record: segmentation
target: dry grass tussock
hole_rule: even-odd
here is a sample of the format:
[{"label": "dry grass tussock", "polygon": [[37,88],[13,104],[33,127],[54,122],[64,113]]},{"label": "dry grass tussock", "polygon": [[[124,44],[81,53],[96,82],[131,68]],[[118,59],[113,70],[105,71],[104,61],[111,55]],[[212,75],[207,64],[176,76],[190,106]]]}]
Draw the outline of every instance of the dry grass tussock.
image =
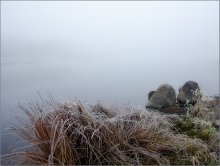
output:
[{"label": "dry grass tussock", "polygon": [[218,159],[215,151],[210,149],[206,142],[198,138],[191,137],[178,131],[176,124],[173,123],[180,118],[175,115],[165,115],[155,112],[147,111],[143,108],[123,107],[108,108],[100,104],[94,106],[83,104],[79,101],[68,103],[60,103],[53,100],[46,101],[42,104],[31,104],[27,106],[19,106],[24,111],[28,118],[16,127],[14,129],[20,136],[28,142],[28,145],[22,150],[9,155],[3,156],[4,160],[11,161],[10,165],[15,161],[19,161],[19,164],[50,165],[125,165],[129,164],[148,165],[166,165],[164,164],[185,165],[218,164]]}]

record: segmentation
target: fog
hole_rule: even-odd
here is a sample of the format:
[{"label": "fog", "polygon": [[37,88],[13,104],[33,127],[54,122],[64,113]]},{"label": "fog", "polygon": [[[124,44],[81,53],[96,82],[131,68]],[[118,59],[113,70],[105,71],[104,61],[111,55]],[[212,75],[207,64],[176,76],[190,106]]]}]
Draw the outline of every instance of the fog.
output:
[{"label": "fog", "polygon": [[[1,118],[2,128],[6,127],[12,117],[17,113],[17,102],[28,102],[36,97],[38,91],[45,97],[49,91],[57,99],[61,101],[70,101],[77,97],[85,102],[92,103],[99,101],[106,104],[122,104],[128,102],[132,104],[144,106],[146,104],[148,91],[157,89],[161,83],[169,83],[174,87],[177,94],[179,87],[189,80],[197,81],[205,95],[214,95],[219,93],[219,1],[182,1],[148,2],[140,1],[136,2],[132,1],[105,1],[63,2],[59,1],[47,2],[38,1],[24,2],[1,1]],[[9,147],[2,147],[2,153],[6,153]],[[6,135],[2,140],[3,145],[6,140]]]}]

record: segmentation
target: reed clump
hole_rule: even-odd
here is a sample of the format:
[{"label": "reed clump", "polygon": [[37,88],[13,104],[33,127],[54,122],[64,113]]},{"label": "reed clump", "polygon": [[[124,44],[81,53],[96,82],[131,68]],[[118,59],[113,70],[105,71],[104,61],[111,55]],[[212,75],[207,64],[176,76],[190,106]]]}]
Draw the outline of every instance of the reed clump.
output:
[{"label": "reed clump", "polygon": [[20,106],[27,116],[28,119],[22,121],[20,125],[14,129],[21,137],[27,141],[27,146],[21,151],[11,154],[10,157],[19,161],[19,164],[32,165],[114,165],[126,165],[130,164],[145,165],[201,165],[214,164],[218,165],[218,157],[215,150],[211,149],[205,141],[199,137],[192,137],[178,130],[176,126],[178,126],[176,122],[180,118],[176,115],[166,115],[151,111],[148,111],[143,108],[125,107],[114,107],[108,108],[99,103],[93,106],[76,101],[71,103],[60,103],[53,100],[40,104],[31,104],[28,106]]}]

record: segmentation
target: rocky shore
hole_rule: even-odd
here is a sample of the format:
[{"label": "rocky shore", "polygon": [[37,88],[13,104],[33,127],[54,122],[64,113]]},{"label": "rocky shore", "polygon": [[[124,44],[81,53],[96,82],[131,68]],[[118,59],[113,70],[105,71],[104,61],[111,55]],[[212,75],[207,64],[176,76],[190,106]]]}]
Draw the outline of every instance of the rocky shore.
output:
[{"label": "rocky shore", "polygon": [[135,107],[131,106],[127,107],[107,107],[102,104],[91,105],[83,104],[79,101],[68,103],[63,103],[56,101],[52,98],[45,101],[42,105],[38,103],[31,103],[27,106],[19,105],[27,116],[28,120],[23,121],[19,119],[21,123],[14,129],[15,133],[29,144],[19,151],[14,151],[10,154],[2,156],[3,160],[10,165],[15,163],[15,161],[22,165],[121,165],[204,165],[219,165],[219,105],[220,101],[218,96],[211,100],[204,100],[198,84],[193,81],[189,81],[181,86],[177,95],[173,87],[167,84],[163,84],[155,91],[149,92],[146,108]]}]

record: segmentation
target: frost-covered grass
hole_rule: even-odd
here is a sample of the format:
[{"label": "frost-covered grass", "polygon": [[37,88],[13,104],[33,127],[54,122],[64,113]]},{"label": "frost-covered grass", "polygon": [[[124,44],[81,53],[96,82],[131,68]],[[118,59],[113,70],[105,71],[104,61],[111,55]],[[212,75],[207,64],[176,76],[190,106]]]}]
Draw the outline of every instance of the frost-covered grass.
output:
[{"label": "frost-covered grass", "polygon": [[3,159],[7,161],[11,164],[15,161],[21,164],[48,165],[125,165],[129,164],[148,165],[204,165],[218,165],[218,147],[216,143],[217,139],[217,131],[210,122],[191,116],[180,117],[176,115],[167,115],[156,112],[130,106],[126,107],[112,107],[108,108],[99,103],[93,106],[76,101],[71,103],[61,103],[51,99],[50,101],[46,101],[42,104],[31,104],[27,106],[19,106],[25,113],[28,119],[22,121],[14,130],[23,139],[27,141],[28,145],[22,150],[3,156]]}]

